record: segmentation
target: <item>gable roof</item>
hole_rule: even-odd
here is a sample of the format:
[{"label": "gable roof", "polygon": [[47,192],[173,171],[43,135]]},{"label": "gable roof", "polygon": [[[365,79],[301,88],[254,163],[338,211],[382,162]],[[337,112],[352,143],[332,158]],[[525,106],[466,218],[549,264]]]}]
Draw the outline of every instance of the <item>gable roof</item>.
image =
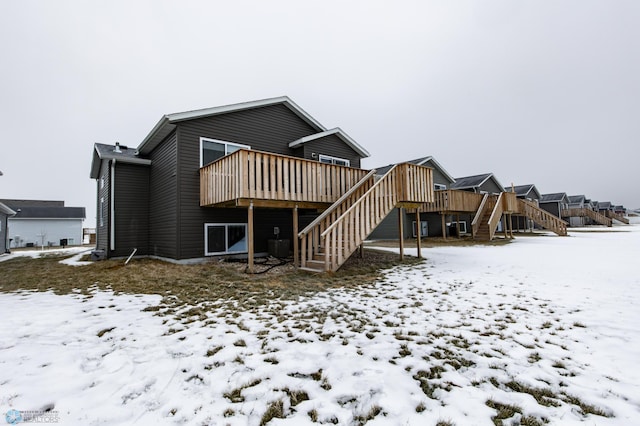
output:
[{"label": "gable roof", "polygon": [[281,104],[287,107],[295,114],[314,128],[318,132],[324,132],[328,130],[301,108],[286,96],[221,106],[164,115],[155,126],[138,147],[139,152],[145,154],[151,151],[167,136],[175,129],[177,123],[188,120],[201,118],[261,107]]},{"label": "gable roof", "polygon": [[541,197],[540,201],[541,203],[548,202],[560,202],[567,199],[567,194],[563,192],[559,192],[561,193],[542,194]]},{"label": "gable roof", "polygon": [[493,179],[497,186],[501,189],[505,187],[499,183],[492,173],[488,173],[486,174],[477,175],[469,176],[465,177],[455,178],[455,183],[451,185],[451,189],[465,189],[478,188],[490,179]]},{"label": "gable roof", "polygon": [[90,177],[95,180],[99,175],[100,164],[102,160],[110,160],[112,159],[118,162],[131,163],[129,164],[151,165],[151,160],[138,157],[137,150],[116,143],[116,145],[110,145],[98,143],[95,143],[93,157],[91,166]]},{"label": "gable roof", "polygon": [[86,219],[85,209],[84,207],[23,207],[18,209],[13,219]]},{"label": "gable roof", "polygon": [[517,197],[525,197],[533,192],[539,199],[541,195],[537,189],[534,184],[529,184],[527,185],[518,185],[511,187],[504,187],[505,192],[511,192],[513,188],[515,192]]},{"label": "gable roof", "polygon": [[572,196],[568,196],[569,203],[575,204],[576,203],[587,203],[587,201],[585,195],[574,195]]},{"label": "gable roof", "polygon": [[2,213],[9,216],[12,216],[16,214],[16,212],[4,204],[0,202],[0,213]]},{"label": "gable roof", "polygon": [[[456,180],[437,162],[433,156],[428,156],[416,159],[403,162],[397,164],[405,163],[409,163],[417,165],[424,166],[428,163],[431,162],[436,169],[448,180],[453,184]],[[376,175],[383,175],[391,169],[395,164],[391,164],[386,166],[376,168]]]},{"label": "gable roof", "polygon": [[612,206],[611,202],[607,202],[609,201],[605,202],[598,202],[598,208],[601,209],[610,209]]},{"label": "gable roof", "polygon": [[323,138],[331,135],[335,135],[339,138],[346,144],[349,146],[362,157],[369,157],[370,153],[362,147],[354,140],[348,135],[338,127],[333,129],[328,130],[307,136],[301,138],[289,143],[289,147],[294,148],[303,144],[309,142]]}]

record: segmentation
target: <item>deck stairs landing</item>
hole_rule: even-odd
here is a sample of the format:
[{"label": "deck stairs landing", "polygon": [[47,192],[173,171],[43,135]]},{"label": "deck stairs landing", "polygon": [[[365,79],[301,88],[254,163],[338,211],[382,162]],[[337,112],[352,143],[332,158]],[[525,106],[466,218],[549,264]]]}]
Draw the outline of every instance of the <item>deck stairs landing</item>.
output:
[{"label": "deck stairs landing", "polygon": [[301,253],[300,269],[312,272],[336,272],[391,211],[397,207],[406,207],[417,208],[424,203],[433,201],[433,190],[432,169],[408,163],[396,164],[383,177],[376,177],[373,171],[368,174],[315,220],[299,233]]}]

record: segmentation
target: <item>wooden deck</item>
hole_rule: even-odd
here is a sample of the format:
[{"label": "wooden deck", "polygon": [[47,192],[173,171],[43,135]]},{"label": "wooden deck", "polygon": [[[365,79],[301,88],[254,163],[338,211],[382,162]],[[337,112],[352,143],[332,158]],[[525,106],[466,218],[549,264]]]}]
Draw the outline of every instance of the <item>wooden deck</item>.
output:
[{"label": "wooden deck", "polygon": [[570,209],[563,209],[561,213],[562,217],[588,217],[597,223],[611,227],[612,225],[612,221],[610,217],[605,216],[605,215],[587,208],[572,208]]},{"label": "wooden deck", "polygon": [[252,203],[256,207],[292,208],[296,206],[300,208],[326,208],[335,202],[367,174],[367,170],[327,164],[316,161],[252,150],[241,149],[205,166],[200,169],[200,205],[211,207],[247,207]]},{"label": "wooden deck", "polygon": [[449,189],[447,190],[436,190],[434,193],[434,200],[435,201],[423,204],[420,208],[420,212],[427,213],[431,212],[444,213],[475,213],[478,209],[483,198],[483,194],[458,190]]}]

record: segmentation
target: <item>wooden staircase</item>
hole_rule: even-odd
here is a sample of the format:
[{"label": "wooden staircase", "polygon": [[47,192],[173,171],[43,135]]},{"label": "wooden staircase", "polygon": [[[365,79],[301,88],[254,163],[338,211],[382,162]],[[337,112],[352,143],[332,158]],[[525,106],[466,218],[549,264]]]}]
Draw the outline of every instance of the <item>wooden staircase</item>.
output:
[{"label": "wooden staircase", "polygon": [[617,220],[618,221],[625,224],[630,224],[629,220],[626,218],[621,214],[611,211],[607,211],[606,214],[608,218]]},{"label": "wooden staircase", "polygon": [[588,217],[597,223],[611,227],[612,225],[612,219],[600,213],[587,208],[572,208],[570,209],[566,209],[561,212],[563,217]]},{"label": "wooden staircase", "polygon": [[299,233],[301,252],[300,269],[312,272],[335,272],[364,241],[367,237],[395,207],[407,207],[418,208],[421,204],[434,201],[432,169],[408,163],[394,165],[383,177],[376,177],[372,171],[368,174],[315,220]]},{"label": "wooden staircase", "polygon": [[497,199],[498,198],[494,195],[485,194],[476,214],[472,222],[472,235],[474,239],[484,240],[487,241],[491,239],[491,232],[489,228],[489,220],[494,210]]},{"label": "wooden staircase", "polygon": [[519,213],[543,228],[553,232],[560,236],[567,236],[567,223],[563,220],[552,214],[540,208],[534,203],[530,201],[519,199]]}]

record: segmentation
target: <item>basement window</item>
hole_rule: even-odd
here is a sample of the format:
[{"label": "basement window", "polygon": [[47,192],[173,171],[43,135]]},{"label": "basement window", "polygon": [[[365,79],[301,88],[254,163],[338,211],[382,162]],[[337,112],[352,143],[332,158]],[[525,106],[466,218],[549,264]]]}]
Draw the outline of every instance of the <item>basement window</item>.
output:
[{"label": "basement window", "polygon": [[319,156],[319,160],[321,163],[332,164],[343,166],[350,166],[350,161],[347,159],[320,154]]},{"label": "basement window", "polygon": [[[420,231],[421,237],[427,237],[428,235],[428,222],[426,221],[420,221]],[[416,238],[416,220],[412,221],[412,234],[413,238]]]},{"label": "basement window", "polygon": [[205,255],[214,255],[244,253],[247,253],[247,224],[243,223],[241,224],[205,224]]},{"label": "basement window", "polygon": [[[460,233],[462,234],[466,234],[467,232],[467,226],[466,221],[460,221],[459,225]],[[453,226],[455,226],[459,223],[454,221],[450,223]]]},{"label": "basement window", "polygon": [[200,166],[202,167],[215,161],[225,156],[241,149],[251,149],[250,146],[235,143],[212,139],[200,138]]}]

